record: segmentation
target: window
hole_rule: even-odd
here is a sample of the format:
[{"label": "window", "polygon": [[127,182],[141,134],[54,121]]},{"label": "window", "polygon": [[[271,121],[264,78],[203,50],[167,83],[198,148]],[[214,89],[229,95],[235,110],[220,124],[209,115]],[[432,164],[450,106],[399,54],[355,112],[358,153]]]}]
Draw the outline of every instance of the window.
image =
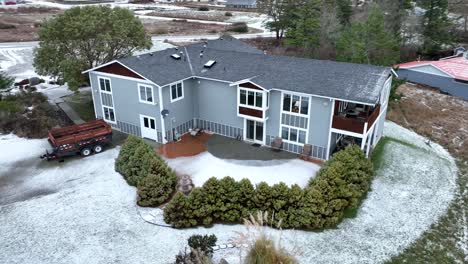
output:
[{"label": "window", "polygon": [[110,107],[103,106],[104,118],[104,120],[111,122],[115,122],[116,121],[115,117],[114,108]]},{"label": "window", "polygon": [[171,93],[171,102],[177,101],[178,100],[183,99],[183,83],[181,82],[180,82],[170,85]]},{"label": "window", "polygon": [[138,85],[139,89],[139,94],[140,102],[153,104],[154,103],[153,98],[153,88],[150,86],[142,85],[140,84]]},{"label": "window", "polygon": [[240,104],[242,105],[246,105],[247,95],[247,94],[246,90],[240,90]]},{"label": "window", "polygon": [[288,112],[295,113],[303,115],[308,115],[309,111],[309,97],[305,96],[294,95],[292,94],[284,93],[283,96],[283,111]]},{"label": "window", "polygon": [[263,106],[263,92],[261,91],[254,91],[240,88],[239,90],[240,96],[239,100],[240,98],[239,104],[242,105],[252,107],[262,108]]},{"label": "window", "polygon": [[292,127],[285,126],[281,126],[281,136],[283,140],[293,143],[297,143],[304,144],[306,143],[306,130],[301,129]]},{"label": "window", "polygon": [[110,93],[112,92],[111,89],[110,79],[102,77],[100,77],[98,78],[99,82],[99,86],[101,91],[104,92]]}]

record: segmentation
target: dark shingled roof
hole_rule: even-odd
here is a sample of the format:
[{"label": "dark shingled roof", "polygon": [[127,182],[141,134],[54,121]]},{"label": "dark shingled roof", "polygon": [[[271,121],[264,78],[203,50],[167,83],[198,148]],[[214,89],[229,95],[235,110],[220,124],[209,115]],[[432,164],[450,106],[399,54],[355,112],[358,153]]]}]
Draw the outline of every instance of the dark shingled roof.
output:
[{"label": "dark shingled roof", "polygon": [[[390,68],[360,64],[308,59],[292,57],[264,55],[262,51],[256,49],[232,37],[225,37],[221,39],[198,43],[176,49],[172,48],[166,50],[120,59],[119,61],[160,86],[193,76],[196,76],[233,82],[249,79],[256,84],[268,89],[278,89],[365,103],[374,104],[378,101],[383,84],[390,75]],[[210,60],[216,60],[216,64],[211,68],[207,69],[203,65]],[[183,57],[179,60],[172,59],[170,55],[176,53]],[[199,55],[203,50],[203,56]]]}]

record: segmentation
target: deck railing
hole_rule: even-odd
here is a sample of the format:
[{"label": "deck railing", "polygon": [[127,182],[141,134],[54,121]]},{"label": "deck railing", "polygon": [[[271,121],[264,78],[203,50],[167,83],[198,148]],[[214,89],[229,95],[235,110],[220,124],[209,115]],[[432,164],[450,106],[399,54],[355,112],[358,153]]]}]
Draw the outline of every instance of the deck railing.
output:
[{"label": "deck railing", "polygon": [[380,113],[380,105],[377,105],[370,115],[366,118],[348,117],[341,116],[336,114],[333,118],[332,126],[333,128],[352,132],[360,134],[364,134],[366,127],[366,122],[368,130],[375,122]]}]

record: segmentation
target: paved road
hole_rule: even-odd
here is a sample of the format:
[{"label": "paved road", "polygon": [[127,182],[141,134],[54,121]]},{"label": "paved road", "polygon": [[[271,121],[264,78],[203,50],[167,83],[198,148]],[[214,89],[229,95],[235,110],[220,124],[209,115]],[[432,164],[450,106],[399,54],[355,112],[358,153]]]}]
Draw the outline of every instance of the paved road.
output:
[{"label": "paved road", "polygon": [[[186,42],[195,40],[200,39],[215,39],[221,36],[217,34],[208,34],[206,35],[198,35],[176,36],[172,36],[168,35],[166,36],[162,36],[152,37],[152,42],[167,40],[177,42]],[[24,48],[33,48],[39,44],[36,40],[32,42],[0,42],[0,49]],[[274,33],[270,33],[257,33],[239,34],[233,35],[237,38],[244,39],[262,37],[275,37]]]}]

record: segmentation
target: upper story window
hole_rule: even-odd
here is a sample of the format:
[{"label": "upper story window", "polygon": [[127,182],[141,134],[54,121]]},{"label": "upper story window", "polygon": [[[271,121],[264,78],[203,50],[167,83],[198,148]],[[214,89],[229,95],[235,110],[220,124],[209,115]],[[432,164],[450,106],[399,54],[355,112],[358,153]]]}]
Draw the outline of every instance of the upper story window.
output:
[{"label": "upper story window", "polygon": [[301,96],[289,93],[283,93],[283,111],[288,112],[295,113],[303,115],[308,115],[309,111],[309,97],[305,96]]},{"label": "upper story window", "polygon": [[183,84],[182,82],[178,82],[170,85],[171,101],[172,102],[183,99],[184,95],[183,90]]},{"label": "upper story window", "polygon": [[140,84],[138,85],[139,89],[139,96],[140,102],[152,104],[154,104],[153,93],[153,88],[154,87],[150,86]]},{"label": "upper story window", "polygon": [[98,76],[99,83],[99,87],[102,92],[112,93],[111,87],[111,83],[109,78],[99,77]]},{"label": "upper story window", "polygon": [[239,104],[244,106],[262,108],[263,106],[263,92],[261,91],[256,91],[248,89],[240,88],[239,87],[240,96],[240,100]]}]

